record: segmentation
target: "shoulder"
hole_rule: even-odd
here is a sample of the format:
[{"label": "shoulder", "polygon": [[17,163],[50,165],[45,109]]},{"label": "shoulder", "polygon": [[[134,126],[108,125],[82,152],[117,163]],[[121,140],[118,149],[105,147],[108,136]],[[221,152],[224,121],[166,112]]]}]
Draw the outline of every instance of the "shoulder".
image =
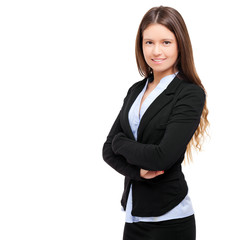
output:
[{"label": "shoulder", "polygon": [[195,83],[182,79],[181,80],[181,87],[178,95],[179,95],[180,98],[185,97],[191,98],[195,98],[199,100],[200,101],[204,102],[206,97],[206,94],[203,88]]},{"label": "shoulder", "polygon": [[138,88],[144,86],[147,80],[147,77],[143,79],[138,81],[131,85],[129,89],[128,90],[127,95],[128,95],[133,91]]},{"label": "shoulder", "polygon": [[180,116],[184,115],[189,117],[189,119],[198,118],[201,116],[204,107],[205,101],[205,92],[203,88],[196,84],[189,81],[187,81],[180,79],[181,83],[175,94],[174,101],[174,112],[175,116],[179,115]]}]

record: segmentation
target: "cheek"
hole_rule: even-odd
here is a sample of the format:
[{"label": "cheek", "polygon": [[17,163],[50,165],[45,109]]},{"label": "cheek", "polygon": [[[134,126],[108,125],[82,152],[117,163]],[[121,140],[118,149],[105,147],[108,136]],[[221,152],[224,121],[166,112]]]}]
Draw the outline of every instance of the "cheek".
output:
[{"label": "cheek", "polygon": [[172,48],[174,49],[169,49],[170,51],[168,53],[168,57],[172,57],[171,58],[176,60],[178,56],[178,52],[177,48]]},{"label": "cheek", "polygon": [[143,47],[143,54],[145,58],[149,55],[149,53],[148,49]]},{"label": "cheek", "polygon": [[178,47],[176,45],[173,51],[173,53],[177,59],[178,55]]},{"label": "cheek", "polygon": [[151,52],[149,48],[145,48],[145,50],[143,47],[143,55],[146,62],[149,63],[151,56]]}]

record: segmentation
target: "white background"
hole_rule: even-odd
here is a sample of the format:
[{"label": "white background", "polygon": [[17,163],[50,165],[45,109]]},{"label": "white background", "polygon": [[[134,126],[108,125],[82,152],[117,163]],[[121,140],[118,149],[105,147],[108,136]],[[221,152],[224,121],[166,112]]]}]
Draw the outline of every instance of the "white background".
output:
[{"label": "white background", "polygon": [[107,165],[102,158],[102,146],[111,127],[119,111],[128,89],[133,83],[142,79],[137,70],[134,50],[135,38],[139,24],[145,12],[152,7],[161,5],[174,7],[181,13],[187,25],[192,42],[197,70],[208,93],[208,101],[211,139],[207,139],[203,147],[204,151],[194,155],[194,163],[183,168],[189,187],[189,192],[195,210],[198,240],[217,239],[240,239],[239,226],[240,203],[239,184],[239,105],[239,20],[238,1],[154,1],[129,1],[125,0],[119,1],[65,1],[42,0],[38,1],[0,1],[0,236],[0,240],[17,239],[69,239],[73,240],[78,239],[122,239],[125,214],[121,211],[120,203],[124,178]]}]

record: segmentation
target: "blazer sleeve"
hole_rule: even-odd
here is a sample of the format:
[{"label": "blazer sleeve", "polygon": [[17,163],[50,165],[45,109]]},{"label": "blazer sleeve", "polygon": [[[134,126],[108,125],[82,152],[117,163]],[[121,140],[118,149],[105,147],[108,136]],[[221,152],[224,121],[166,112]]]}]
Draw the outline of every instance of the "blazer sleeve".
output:
[{"label": "blazer sleeve", "polygon": [[185,153],[187,145],[191,139],[199,124],[206,97],[203,89],[194,84],[191,84],[182,89],[174,106],[163,137],[158,145],[140,143],[126,137],[124,133],[120,133],[115,136],[112,143],[112,148],[115,154],[118,154],[126,158],[128,163],[138,166],[143,169],[156,171],[158,170],[162,170],[166,171],[174,165],[182,154]]},{"label": "blazer sleeve", "polygon": [[[143,180],[140,176],[140,168],[127,162],[125,157],[114,153],[112,149],[112,141],[115,135],[119,133],[119,132],[123,132],[120,122],[120,115],[121,111],[120,111],[107,137],[106,141],[103,146],[102,150],[102,154],[104,161],[108,164],[114,169],[121,174],[135,180]],[[129,89],[128,94],[130,91]]]}]

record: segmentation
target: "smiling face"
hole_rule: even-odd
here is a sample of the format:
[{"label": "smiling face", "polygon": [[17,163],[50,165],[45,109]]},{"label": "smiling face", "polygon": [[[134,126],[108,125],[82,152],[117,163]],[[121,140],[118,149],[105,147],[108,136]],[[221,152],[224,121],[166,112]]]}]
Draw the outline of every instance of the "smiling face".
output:
[{"label": "smiling face", "polygon": [[158,78],[158,79],[171,74],[175,73],[178,69],[174,69],[174,65],[178,57],[178,50],[177,41],[175,36],[169,29],[164,26],[160,24],[150,24],[143,32],[143,38],[142,45],[144,57],[147,64],[153,69],[154,79]]}]

